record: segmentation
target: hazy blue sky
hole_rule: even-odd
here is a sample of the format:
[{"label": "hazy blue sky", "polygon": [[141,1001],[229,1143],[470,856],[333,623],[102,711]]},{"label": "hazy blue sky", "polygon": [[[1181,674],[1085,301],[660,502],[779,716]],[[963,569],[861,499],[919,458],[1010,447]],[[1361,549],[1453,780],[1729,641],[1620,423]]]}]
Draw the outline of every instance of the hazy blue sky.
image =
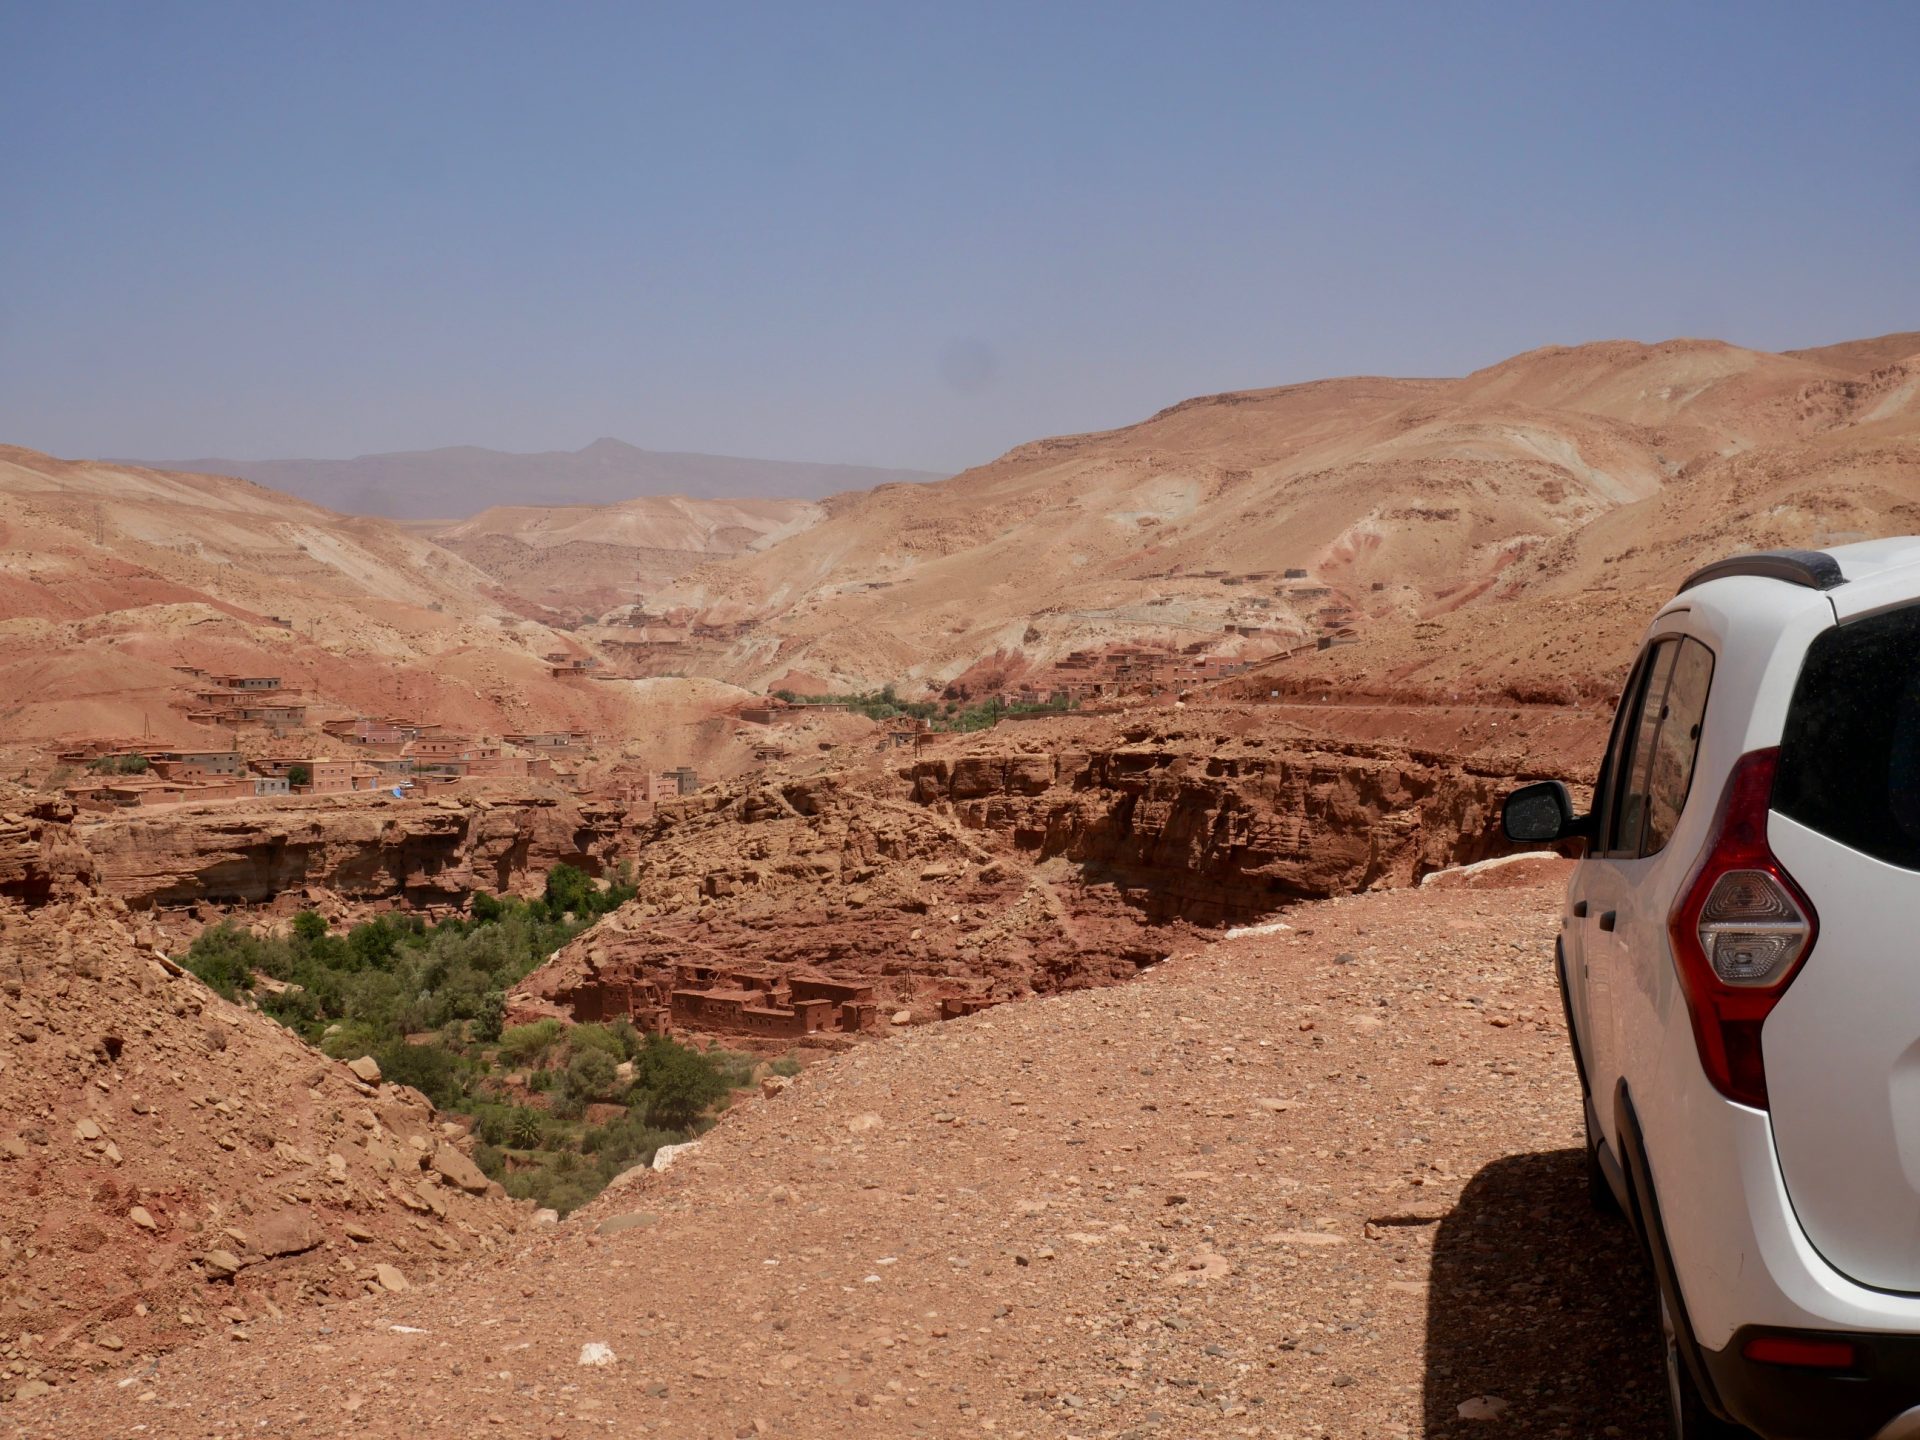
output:
[{"label": "hazy blue sky", "polygon": [[575,448],[603,434],[658,448],[957,469],[1033,436],[1122,424],[1191,394],[1356,372],[1455,374],[1540,344],[1704,334],[1775,349],[1920,327],[1920,4],[1007,4],[182,4],[0,3],[0,439],[73,455],[331,456],[462,442],[514,449]]}]

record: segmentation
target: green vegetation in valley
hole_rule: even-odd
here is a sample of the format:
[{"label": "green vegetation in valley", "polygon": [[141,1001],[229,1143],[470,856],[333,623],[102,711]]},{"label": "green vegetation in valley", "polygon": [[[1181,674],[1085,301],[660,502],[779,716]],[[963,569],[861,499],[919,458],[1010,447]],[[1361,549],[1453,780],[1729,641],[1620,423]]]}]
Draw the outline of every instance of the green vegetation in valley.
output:
[{"label": "green vegetation in valley", "polygon": [[1003,717],[1016,714],[1063,713],[1077,706],[1063,694],[1041,703],[1003,703],[997,696],[976,704],[962,706],[959,702],[911,701],[901,699],[891,683],[877,691],[803,696],[786,689],[772,691],[772,696],[790,704],[839,704],[878,722],[903,717],[925,720],[934,731],[967,732],[991,728]]},{"label": "green vegetation in valley", "polygon": [[151,768],[145,755],[132,754],[130,755],[104,756],[90,762],[89,769],[96,773],[108,775],[137,775],[146,773]]},{"label": "green vegetation in valley", "polygon": [[[556,1019],[503,1029],[506,992],[564,944],[635,892],[623,876],[604,889],[575,867],[561,865],[549,874],[542,898],[530,902],[475,893],[468,916],[429,925],[415,915],[385,914],[338,934],[314,911],[299,912],[286,936],[259,937],[224,922],[199,934],[181,961],[229,1000],[248,992],[259,1008],[338,1059],[372,1054],[385,1079],[419,1088],[438,1108],[473,1120],[476,1162],[512,1194],[565,1212],[589,1200],[619,1171],[650,1161],[656,1148],[694,1138],[713,1104],[752,1080],[751,1057],[700,1051],[659,1036],[643,1036],[623,1019],[608,1025],[565,1025]],[[589,1106],[622,1107],[589,1120]]]}]

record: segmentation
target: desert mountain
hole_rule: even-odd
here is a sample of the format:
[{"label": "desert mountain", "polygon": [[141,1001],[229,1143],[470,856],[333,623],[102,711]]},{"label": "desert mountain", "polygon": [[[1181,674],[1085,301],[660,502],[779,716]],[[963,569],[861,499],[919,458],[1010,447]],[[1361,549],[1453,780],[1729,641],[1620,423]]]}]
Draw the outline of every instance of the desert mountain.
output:
[{"label": "desert mountain", "polygon": [[226,732],[192,719],[196,679],[178,667],[277,676],[309,706],[335,714],[405,715],[458,730],[489,732],[571,727],[616,737],[693,730],[731,697],[725,686],[614,683],[554,676],[547,654],[580,653],[569,637],[525,617],[489,576],[448,550],[383,520],[344,516],[239,479],[61,460],[26,450],[0,447],[0,739],[12,746],[96,736],[142,737],[177,744],[227,743]]},{"label": "desert mountain", "polygon": [[440,545],[462,556],[524,602],[570,620],[590,619],[622,605],[634,603],[709,560],[771,545],[824,517],[825,509],[813,502],[780,499],[698,500],[677,496],[646,496],[601,506],[496,506],[451,526],[416,526]]},{"label": "desert mountain", "polygon": [[[1797,368],[1771,367],[1791,388],[1748,389],[1737,405],[1712,406],[1724,437],[1698,446],[1656,491],[1535,546],[1504,571],[1434,598],[1423,612],[1389,617],[1369,631],[1366,643],[1263,669],[1240,684],[1251,691],[1275,682],[1295,690],[1333,682],[1343,691],[1414,695],[1474,691],[1524,699],[1568,699],[1580,694],[1610,702],[1646,620],[1686,574],[1704,561],[1743,550],[1785,546],[1817,546],[1920,531],[1920,333],[1906,333],[1778,357]],[[1687,455],[1685,434],[1654,426],[1671,459]],[[1686,406],[1698,417],[1705,395]]]},{"label": "desert mountain", "polygon": [[613,438],[601,438],[577,451],[518,453],[465,446],[334,459],[131,461],[125,463],[242,477],[345,513],[408,519],[469,517],[493,506],[537,504],[561,506],[607,504],[642,496],[675,495],[701,499],[812,499],[887,483],[935,479],[932,472],[644,450]]},{"label": "desert mountain", "polygon": [[[1793,353],[1770,354],[1703,339],[1536,349],[1459,379],[1352,378],[1190,399],[1124,430],[1038,441],[942,483],[886,486],[835,500],[828,518],[781,543],[695,570],[599,634],[644,664],[764,685],[793,670],[839,685],[1010,676],[1046,667],[1076,649],[1145,645],[1254,662],[1348,631],[1364,641],[1338,660],[1350,672],[1387,653],[1363,642],[1376,633],[1404,647],[1417,627],[1456,610],[1492,614],[1520,593],[1549,598],[1616,581],[1615,556],[1629,550],[1664,581],[1699,555],[1730,546],[1908,526],[1900,507],[1920,495],[1920,332]],[[1464,658],[1454,646],[1428,679]]]}]

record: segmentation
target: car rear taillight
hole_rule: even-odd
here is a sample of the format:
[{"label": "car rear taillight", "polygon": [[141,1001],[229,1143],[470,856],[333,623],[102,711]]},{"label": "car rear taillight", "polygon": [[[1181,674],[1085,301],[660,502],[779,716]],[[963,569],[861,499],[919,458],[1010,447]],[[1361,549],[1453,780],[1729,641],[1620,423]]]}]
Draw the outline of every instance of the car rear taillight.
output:
[{"label": "car rear taillight", "polygon": [[1752,751],[1736,762],[1722,796],[1707,847],[1669,919],[1669,935],[1705,1074],[1723,1095],[1744,1104],[1766,1109],[1767,1093],[1760,1037],[1762,1025],[1814,945],[1818,920],[1809,902],[1772,854],[1765,834],[1779,750]]}]

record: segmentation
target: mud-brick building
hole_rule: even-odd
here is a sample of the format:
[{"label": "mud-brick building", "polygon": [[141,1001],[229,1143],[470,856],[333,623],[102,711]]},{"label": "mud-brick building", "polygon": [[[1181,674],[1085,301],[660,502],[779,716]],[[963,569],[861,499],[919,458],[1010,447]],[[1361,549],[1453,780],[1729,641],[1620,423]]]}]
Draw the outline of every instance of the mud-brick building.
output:
[{"label": "mud-brick building", "polygon": [[832,1008],[826,1001],[800,1002],[789,1007],[772,1004],[764,991],[718,990],[674,990],[669,1011],[673,1024],[740,1035],[757,1035],[772,1038],[795,1038],[828,1029],[827,1012]]},{"label": "mud-brick building", "polygon": [[651,774],[647,777],[645,798],[651,803],[657,804],[663,800],[697,792],[700,787],[697,772],[690,767],[683,766],[675,769]]},{"label": "mud-brick building", "polygon": [[877,1004],[870,984],[834,980],[830,977],[786,972],[770,967],[724,967],[695,963],[676,966],[674,984],[669,996],[669,1017],[674,1026],[772,1038],[795,1038],[818,1033],[848,1033],[873,1027],[877,1022]]},{"label": "mud-brick building", "polygon": [[266,702],[243,702],[229,707],[224,713],[232,722],[279,726],[297,726],[305,723],[306,706],[289,698]]},{"label": "mud-brick building", "polygon": [[278,756],[255,762],[255,768],[266,776],[289,781],[295,767],[306,769],[309,778],[298,793],[313,795],[335,794],[378,788],[379,772],[354,760],[323,757]]},{"label": "mud-brick building", "polygon": [[108,805],[123,808],[139,808],[204,801],[239,799],[252,793],[251,784],[243,779],[218,780],[207,782],[189,782],[141,777],[102,784],[96,792],[96,798]]},{"label": "mud-brick building", "polygon": [[580,987],[572,996],[570,1002],[574,1020],[580,1023],[598,1023],[626,1017],[643,1033],[665,1033],[670,1027],[669,988],[663,981],[636,976],[602,976],[595,984]]},{"label": "mud-brick building", "polygon": [[163,778],[184,781],[204,780],[214,777],[240,777],[248,771],[245,761],[238,750],[164,750],[148,751],[145,756],[153,770]]},{"label": "mud-brick building", "polygon": [[788,979],[788,986],[795,1004],[824,1001],[834,1007],[837,1022],[832,1028],[847,1032],[869,1029],[877,1025],[878,1007],[872,985],[867,983],[835,980],[824,976],[793,975]]}]

